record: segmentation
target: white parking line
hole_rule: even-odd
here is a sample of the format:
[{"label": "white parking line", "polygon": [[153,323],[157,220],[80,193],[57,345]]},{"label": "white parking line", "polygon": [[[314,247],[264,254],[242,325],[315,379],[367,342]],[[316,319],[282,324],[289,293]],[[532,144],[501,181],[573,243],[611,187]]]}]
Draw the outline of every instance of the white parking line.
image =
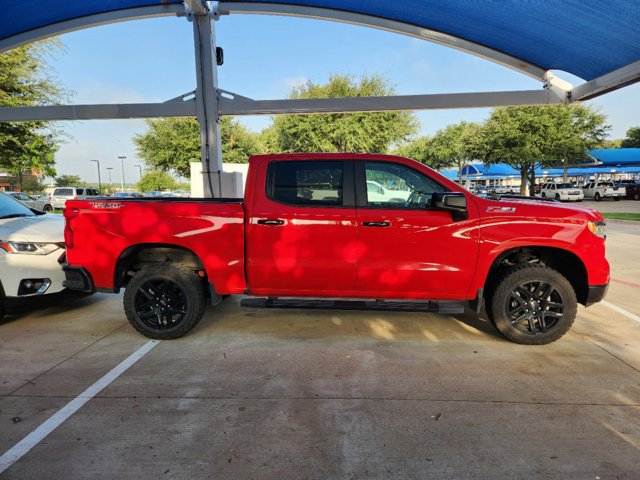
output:
[{"label": "white parking line", "polygon": [[636,322],[640,323],[640,316],[638,316],[622,308],[603,300],[600,303],[608,308],[617,312]]},{"label": "white parking line", "polygon": [[129,368],[156,346],[159,342],[155,340],[151,340],[124,360],[92,385],[56,413],[4,454],[0,458],[0,474],[27,453],[48,435],[96,395],[116,379]]}]

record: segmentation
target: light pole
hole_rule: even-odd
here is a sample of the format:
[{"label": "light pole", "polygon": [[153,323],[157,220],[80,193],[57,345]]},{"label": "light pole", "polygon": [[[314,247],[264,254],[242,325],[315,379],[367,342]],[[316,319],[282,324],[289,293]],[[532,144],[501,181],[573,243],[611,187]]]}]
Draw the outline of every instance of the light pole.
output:
[{"label": "light pole", "polygon": [[98,174],[99,190],[101,194],[101,182],[100,169],[100,165],[99,160],[95,159],[89,160],[97,163]]},{"label": "light pole", "polygon": [[113,170],[113,167],[106,167],[107,171],[108,169],[109,181],[110,186],[112,183],[111,171]]},{"label": "light pole", "polygon": [[139,169],[139,174],[141,180],[142,174],[142,169],[141,165],[133,165]]},{"label": "light pole", "polygon": [[126,156],[118,156],[121,162],[121,188],[123,192],[125,188],[124,186],[125,184],[124,169],[124,158],[125,160]]}]

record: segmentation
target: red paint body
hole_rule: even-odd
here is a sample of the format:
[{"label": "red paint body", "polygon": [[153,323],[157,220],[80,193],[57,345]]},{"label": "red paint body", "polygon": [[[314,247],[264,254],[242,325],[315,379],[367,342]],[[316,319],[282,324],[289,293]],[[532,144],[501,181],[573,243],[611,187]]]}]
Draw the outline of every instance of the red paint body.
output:
[{"label": "red paint body", "polygon": [[[501,253],[516,247],[553,247],[574,253],[586,267],[589,285],[603,285],[609,282],[609,266],[604,255],[604,239],[589,232],[587,222],[604,220],[595,210],[562,204],[523,200],[495,201],[479,198],[425,166],[405,158],[367,154],[289,154],[251,157],[244,202],[182,199],[160,200],[80,200],[67,202],[67,258],[70,265],[83,267],[91,276],[97,289],[117,289],[117,264],[128,251],[141,245],[179,246],[194,253],[200,260],[218,295],[244,293],[264,296],[447,299],[471,300],[484,285],[492,263]],[[389,162],[404,165],[430,178],[449,191],[466,195],[468,219],[454,221],[450,212],[430,209],[422,210],[287,205],[266,197],[267,169],[271,161],[328,160]],[[388,228],[365,228],[364,222],[388,222]],[[281,220],[279,225],[258,224],[258,220]]]}]

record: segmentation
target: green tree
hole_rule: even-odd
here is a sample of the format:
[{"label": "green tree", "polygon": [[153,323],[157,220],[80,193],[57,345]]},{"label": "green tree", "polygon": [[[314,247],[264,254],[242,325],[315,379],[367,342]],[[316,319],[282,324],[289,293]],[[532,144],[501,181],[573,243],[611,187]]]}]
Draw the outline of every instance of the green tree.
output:
[{"label": "green tree", "polygon": [[473,153],[469,147],[480,130],[480,125],[475,123],[468,123],[463,121],[457,124],[450,125],[440,130],[432,137],[422,137],[407,145],[397,150],[397,153],[419,161],[426,164],[435,169],[439,169],[457,166],[459,174],[459,181],[461,181],[462,169],[464,165],[474,159]]},{"label": "green tree", "polygon": [[85,182],[82,182],[78,175],[61,175],[54,178],[55,185],[56,187],[75,186],[81,186],[85,184]]},{"label": "green tree", "polygon": [[640,127],[632,127],[627,130],[626,134],[626,138],[622,140],[621,145],[622,148],[640,148]]},{"label": "green tree", "polygon": [[[282,152],[308,152],[312,151],[333,152],[352,152],[361,151],[375,153],[384,153],[393,145],[405,141],[417,131],[418,124],[414,114],[409,112],[381,112],[376,113],[290,115],[275,117],[270,139],[272,148]],[[309,81],[304,85],[293,89],[289,97],[293,99],[329,98],[383,96],[395,94],[393,90],[381,76],[364,76],[358,81],[352,77],[343,75],[333,75],[327,85],[319,85]]]},{"label": "green tree", "polygon": [[27,178],[22,183],[22,191],[31,194],[39,194],[43,192],[45,188],[41,181],[36,178]]},{"label": "green tree", "polygon": [[521,194],[525,194],[527,178],[530,182],[532,188],[535,180],[535,168],[539,167],[566,166],[584,158],[588,149],[598,146],[604,139],[609,128],[605,123],[605,117],[596,110],[585,105],[549,105],[543,106],[512,107],[495,109],[484,125],[472,139],[470,150],[474,157],[480,159],[486,164],[506,163],[519,171],[521,176]]},{"label": "green tree", "polygon": [[166,172],[157,170],[153,170],[144,174],[143,176],[137,184],[138,191],[143,193],[145,192],[158,190],[159,191],[175,189],[176,183],[172,177]]},{"label": "green tree", "polygon": [[[147,121],[148,130],[144,133],[134,137],[138,155],[152,168],[163,171],[173,171],[183,177],[190,177],[190,162],[201,162],[200,145],[200,129],[196,118],[162,118]],[[251,132],[237,121],[225,116],[221,122],[221,133],[223,161],[231,163],[246,163],[249,156],[263,152],[257,134]]]},{"label": "green tree", "polygon": [[599,147],[603,149],[617,149],[622,148],[622,145],[623,139],[605,139],[607,140],[603,140]]},{"label": "green tree", "polygon": [[[61,100],[66,93],[51,79],[45,57],[60,45],[56,41],[48,41],[17,48],[0,54],[0,107],[31,106],[55,103]],[[55,175],[54,155],[57,150],[58,132],[50,128],[46,122],[38,121],[28,122],[0,122],[0,169],[17,176],[19,187],[21,187],[23,175],[37,172],[46,175]]]}]

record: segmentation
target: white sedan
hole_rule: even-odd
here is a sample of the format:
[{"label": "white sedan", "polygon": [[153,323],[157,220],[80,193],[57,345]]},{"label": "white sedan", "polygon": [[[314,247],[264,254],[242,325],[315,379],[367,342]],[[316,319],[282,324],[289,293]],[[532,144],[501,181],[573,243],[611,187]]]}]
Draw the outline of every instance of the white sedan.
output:
[{"label": "white sedan", "polygon": [[63,291],[64,274],[60,264],[65,252],[64,241],[64,220],[61,215],[45,214],[37,214],[12,197],[0,192],[0,318],[4,315],[6,300],[24,298]]}]

